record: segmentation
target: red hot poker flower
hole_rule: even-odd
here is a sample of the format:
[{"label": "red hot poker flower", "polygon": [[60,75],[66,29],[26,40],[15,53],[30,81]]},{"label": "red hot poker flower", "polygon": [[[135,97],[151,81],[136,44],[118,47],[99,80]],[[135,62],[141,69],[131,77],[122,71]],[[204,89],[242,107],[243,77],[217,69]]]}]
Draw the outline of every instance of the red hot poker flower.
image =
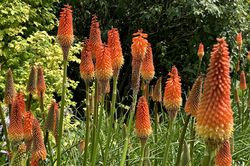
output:
[{"label": "red hot poker flower", "polygon": [[7,72],[6,80],[5,89],[4,95],[5,103],[8,104],[12,104],[13,101],[15,96],[16,91],[15,90],[13,76],[11,69],[10,68]]},{"label": "red hot poker flower", "polygon": [[197,54],[201,61],[202,57],[203,59],[204,53],[204,47],[203,43],[201,43],[199,44],[198,53]]},{"label": "red hot poker flower", "polygon": [[38,95],[39,97],[43,97],[45,93],[46,89],[46,86],[44,78],[43,71],[42,67],[38,67],[37,83],[37,89]]},{"label": "red hot poker flower", "polygon": [[167,80],[164,92],[163,103],[163,104],[168,112],[171,119],[173,119],[176,117],[177,111],[178,111],[180,107],[182,102],[181,93],[181,80],[178,74],[178,71],[176,67],[174,66],[173,65],[172,70],[168,75],[171,77]]},{"label": "red hot poker flower", "polygon": [[229,58],[228,46],[225,39],[221,38],[222,39],[217,39],[218,44],[214,45],[213,50],[210,57],[210,62],[204,83],[204,91],[199,106],[197,114],[197,119],[196,128],[197,134],[203,139],[210,145],[215,148],[226,140],[227,140],[231,137],[233,129],[233,114],[231,109],[230,96],[230,90],[231,86],[229,72],[230,65]]},{"label": "red hot poker flower", "polygon": [[135,132],[138,138],[139,137],[141,139],[147,139],[152,132],[152,130],[151,126],[149,110],[146,98],[143,96],[141,97],[140,97],[138,102],[136,115],[135,124]]},{"label": "red hot poker flower", "polygon": [[147,53],[146,51],[145,58],[143,60],[141,68],[141,74],[143,79],[149,82],[150,81],[153,79],[155,72],[153,61],[153,57],[151,45],[149,42],[147,49]]},{"label": "red hot poker flower", "polygon": [[97,55],[102,46],[101,33],[100,27],[99,26],[99,22],[97,20],[97,16],[94,15],[92,18],[90,30],[89,38],[91,45],[91,49],[93,58],[95,58]]},{"label": "red hot poker flower", "polygon": [[91,48],[90,41],[88,38],[85,42],[84,47],[82,50],[81,55],[80,72],[81,76],[85,81],[89,81],[93,79],[94,77],[94,65],[92,59],[91,52]]},{"label": "red hot poker flower", "polygon": [[242,90],[246,90],[247,88],[246,80],[245,73],[244,71],[241,71],[240,78],[240,89]]},{"label": "red hot poker flower", "polygon": [[108,31],[108,46],[110,49],[111,57],[112,67],[114,71],[114,73],[117,73],[121,68],[124,62],[124,58],[123,57],[121,44],[118,30],[116,28],[112,28],[112,29]]},{"label": "red hot poker flower", "polygon": [[144,33],[142,33],[142,30],[138,30],[138,32],[133,34],[133,36],[134,36],[132,40],[133,44],[131,46],[131,51],[133,59],[142,61],[144,58],[147,50],[148,44],[148,43],[147,39],[146,39],[148,35]]},{"label": "red hot poker flower", "polygon": [[241,50],[243,42],[242,37],[242,32],[241,32],[237,34],[236,39],[236,40],[239,50]]}]

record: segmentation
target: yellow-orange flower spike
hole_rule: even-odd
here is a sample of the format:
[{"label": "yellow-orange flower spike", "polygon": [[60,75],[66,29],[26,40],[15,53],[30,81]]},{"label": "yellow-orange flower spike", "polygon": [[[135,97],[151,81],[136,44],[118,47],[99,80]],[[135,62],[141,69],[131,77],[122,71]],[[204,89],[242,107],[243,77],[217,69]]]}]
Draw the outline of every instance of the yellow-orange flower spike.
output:
[{"label": "yellow-orange flower spike", "polygon": [[131,46],[131,48],[132,58],[137,61],[142,61],[144,58],[147,50],[148,44],[148,43],[147,39],[146,39],[148,35],[144,33],[142,33],[142,30],[138,30],[138,32],[133,34],[134,38],[133,36],[132,42],[133,42]]},{"label": "yellow-orange flower spike", "polygon": [[5,103],[8,104],[12,104],[13,100],[14,100],[16,91],[15,90],[13,76],[11,69],[10,68],[7,72],[6,80],[5,89],[4,95]]},{"label": "yellow-orange flower spike", "polygon": [[153,90],[153,98],[152,96],[153,101],[162,102],[162,84],[161,86],[162,81],[162,77],[158,77],[160,78],[158,79],[155,86]]},{"label": "yellow-orange flower spike", "polygon": [[185,112],[188,114],[190,114],[195,117],[196,115],[197,110],[198,112],[198,105],[200,101],[202,90],[202,78],[200,75],[196,80],[191,90],[185,105]]},{"label": "yellow-orange flower spike", "polygon": [[37,81],[36,83],[37,79],[37,68],[34,66],[32,66],[29,77],[26,90],[30,93],[33,94],[37,92]]},{"label": "yellow-orange flower spike", "polygon": [[12,105],[10,117],[10,124],[8,128],[8,132],[9,140],[14,142],[21,141],[23,138],[23,130],[22,117],[25,110],[25,104],[24,99],[22,93],[18,94],[14,100],[13,104]]},{"label": "yellow-orange flower spike", "polygon": [[33,142],[32,155],[34,158],[34,160],[40,160],[38,159],[45,160],[46,158],[46,151],[43,139],[42,132],[40,126],[40,125],[37,119],[34,118],[33,123]]},{"label": "yellow-orange flower spike", "polygon": [[43,97],[45,93],[46,89],[46,86],[44,78],[43,71],[42,67],[38,67],[37,76],[37,89],[38,95],[39,97]]},{"label": "yellow-orange flower spike", "polygon": [[229,58],[228,46],[224,38],[219,38],[221,39],[217,39],[218,44],[214,45],[213,50],[211,54],[210,62],[204,83],[204,89],[198,109],[197,116],[196,131],[198,136],[205,140],[209,145],[215,145],[215,147],[231,137],[233,129],[233,114],[231,109],[230,96],[230,88],[231,86],[229,72],[230,65]]},{"label": "yellow-orange flower spike", "polygon": [[242,37],[242,32],[241,32],[237,34],[236,39],[236,40],[239,50],[241,50],[243,42]]},{"label": "yellow-orange flower spike", "polygon": [[141,97],[140,97],[137,105],[137,109],[135,121],[135,132],[138,138],[139,137],[141,139],[145,139],[149,137],[149,136],[152,132],[152,130],[151,126],[149,110],[146,98],[143,96]]},{"label": "yellow-orange flower spike", "polygon": [[203,43],[200,43],[199,46],[197,54],[200,59],[202,59],[204,55],[204,47]]},{"label": "yellow-orange flower spike", "polygon": [[219,150],[216,155],[215,161],[215,165],[218,166],[231,166],[232,162],[232,157],[230,149],[230,144],[228,140],[226,140],[221,146],[219,149]]},{"label": "yellow-orange flower spike", "polygon": [[90,41],[88,38],[85,42],[84,46],[81,53],[81,57],[80,70],[81,77],[86,81],[89,81],[93,79],[94,77],[94,65],[92,60],[91,49]]},{"label": "yellow-orange flower spike", "polygon": [[168,75],[170,76],[166,82],[164,93],[163,102],[163,104],[168,112],[170,119],[174,119],[175,118],[180,107],[182,102],[181,93],[181,80],[178,74],[178,71],[176,67],[174,66],[173,65],[172,70]]},{"label": "yellow-orange flower spike", "polygon": [[23,118],[23,124],[24,134],[24,138],[25,142],[28,142],[32,140],[33,136],[33,123],[34,117],[32,113],[30,112],[25,112]]},{"label": "yellow-orange flower spike", "polygon": [[113,74],[112,65],[111,63],[110,50],[107,46],[103,45],[103,46],[100,50],[96,56],[96,78],[100,81],[105,80],[110,80]]},{"label": "yellow-orange flower spike", "polygon": [[65,6],[60,13],[60,16],[58,29],[57,38],[58,42],[61,46],[62,47],[70,47],[73,42],[74,38],[73,33],[73,26],[72,13],[71,6],[67,5],[65,5]]},{"label": "yellow-orange flower spike", "polygon": [[142,62],[141,70],[141,74],[143,79],[149,82],[150,81],[153,79],[155,72],[153,61],[153,57],[151,45],[149,42],[147,49],[145,56],[145,57]]},{"label": "yellow-orange flower spike", "polygon": [[246,90],[247,88],[246,79],[245,72],[243,71],[241,71],[240,78],[240,89],[242,90]]},{"label": "yellow-orange flower spike", "polygon": [[124,59],[123,57],[121,44],[118,30],[116,28],[112,28],[112,29],[108,31],[108,43],[107,41],[108,46],[110,49],[111,57],[112,67],[115,73],[117,73],[120,69],[124,63]]},{"label": "yellow-orange flower spike", "polygon": [[91,24],[89,37],[91,45],[91,49],[93,58],[95,58],[102,46],[101,33],[100,27],[99,26],[99,22],[97,20],[97,16],[94,15],[92,18]]}]

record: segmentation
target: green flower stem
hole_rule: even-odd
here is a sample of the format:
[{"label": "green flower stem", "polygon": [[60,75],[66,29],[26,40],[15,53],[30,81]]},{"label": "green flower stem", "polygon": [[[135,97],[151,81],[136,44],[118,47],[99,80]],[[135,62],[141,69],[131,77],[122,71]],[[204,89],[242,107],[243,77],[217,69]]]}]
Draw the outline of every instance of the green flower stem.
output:
[{"label": "green flower stem", "polygon": [[30,92],[28,98],[27,102],[27,106],[26,111],[29,112],[31,107],[32,94]]},{"label": "green flower stem", "polygon": [[201,69],[202,58],[199,58],[199,64],[197,72],[198,77],[200,75]]},{"label": "green flower stem", "polygon": [[241,110],[242,112],[240,120],[241,118],[242,131],[244,129],[244,125],[243,127],[244,123],[244,119],[245,115],[244,114],[244,108],[245,110],[244,106],[245,108],[244,103],[244,90],[242,90],[242,92],[241,96],[242,94],[241,98],[242,104],[242,109]]},{"label": "green flower stem", "polygon": [[114,75],[113,80],[113,88],[111,109],[110,119],[109,121],[110,123],[108,127],[107,140],[105,148],[104,163],[103,165],[106,166],[107,164],[108,157],[110,146],[110,145],[112,142],[112,132],[114,120],[115,107],[116,101],[117,90],[117,86],[118,74],[116,75]]},{"label": "green flower stem", "polygon": [[186,116],[185,121],[181,134],[179,138],[179,144],[177,157],[176,162],[176,166],[179,166],[180,164],[181,155],[184,141],[184,139],[187,128],[191,115],[187,115],[189,116]]},{"label": "green flower stem", "polygon": [[214,164],[214,162],[215,150],[214,150],[208,145],[206,146],[207,154],[204,156],[201,166],[213,166]]},{"label": "green flower stem", "polygon": [[64,59],[63,62],[63,76],[62,89],[61,106],[60,112],[59,125],[59,132],[57,148],[57,166],[61,166],[61,148],[62,140],[61,142],[62,137],[63,121],[64,109],[65,103],[66,89],[66,85],[67,69],[67,59]]},{"label": "green flower stem", "polygon": [[145,139],[146,138],[142,138],[141,141],[141,154],[140,159],[139,166],[143,166],[144,161],[145,149],[146,142],[147,138]]},{"label": "green flower stem", "polygon": [[[155,121],[154,130],[154,143],[157,144],[158,140],[158,132],[159,118],[158,109],[157,102],[155,102],[154,105],[154,115],[155,113],[154,117]],[[155,158],[155,160],[154,165],[157,166],[157,158]]]},{"label": "green flower stem", "polygon": [[8,153],[12,152],[11,151],[10,144],[10,142],[8,138],[7,127],[5,121],[5,117],[2,109],[1,102],[0,105],[0,112],[1,120],[3,127],[5,138],[6,140]]},{"label": "green flower stem", "polygon": [[99,142],[96,142],[98,121],[98,104],[99,106],[98,97],[98,82],[96,79],[95,84],[95,92],[94,107],[94,117],[93,124],[92,139],[91,137],[92,141],[92,146],[91,153],[92,151],[91,158],[91,164],[93,163],[94,157],[94,150],[98,143]]},{"label": "green flower stem", "polygon": [[129,118],[127,131],[127,135],[126,135],[123,149],[122,156],[120,164],[120,166],[124,166],[126,158],[128,147],[128,146],[130,135],[131,130],[133,125],[132,126],[133,122],[133,118],[135,113],[135,109],[137,100],[137,95],[138,91],[134,90],[136,91],[133,91],[133,101],[131,107],[130,113],[129,114]]},{"label": "green flower stem", "polygon": [[87,80],[85,81],[86,89],[86,116],[85,114],[86,118],[86,130],[85,143],[84,154],[84,158],[83,165],[85,166],[87,165],[88,153],[89,136],[90,132],[90,99],[89,95],[90,97],[89,92],[89,81]]},{"label": "green flower stem", "polygon": [[172,134],[173,124],[174,120],[172,119],[170,119],[169,122],[168,130],[167,133],[168,131],[167,136],[168,134],[166,141],[165,149],[163,159],[163,164],[161,165],[166,166],[167,166],[168,157],[169,153],[169,149],[171,149],[170,147],[170,143],[172,138],[173,132]]},{"label": "green flower stem", "polygon": [[193,117],[191,117],[191,128],[190,126],[191,130],[191,135],[190,150],[190,162],[192,163],[193,156],[194,146],[196,132],[195,131],[195,125],[194,127],[195,122],[195,118]]},{"label": "green flower stem", "polygon": [[101,110],[99,114],[99,118],[97,119],[99,119],[98,124],[96,131],[97,132],[96,134],[94,147],[92,155],[93,155],[92,157],[91,166],[95,166],[96,164],[96,158],[98,154],[97,153],[98,146],[100,134],[100,130],[101,128],[102,122],[104,111],[104,103],[105,95],[103,94],[101,101]]}]

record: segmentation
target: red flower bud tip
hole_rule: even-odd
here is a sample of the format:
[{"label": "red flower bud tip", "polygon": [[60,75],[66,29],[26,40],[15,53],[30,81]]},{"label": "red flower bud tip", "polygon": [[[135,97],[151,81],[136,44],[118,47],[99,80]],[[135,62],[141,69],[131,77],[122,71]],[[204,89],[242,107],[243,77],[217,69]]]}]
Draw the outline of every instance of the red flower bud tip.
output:
[{"label": "red flower bud tip", "polygon": [[8,104],[12,104],[13,101],[15,96],[16,91],[15,90],[13,76],[11,69],[9,69],[7,73],[6,79],[5,90],[4,95],[5,103]]},{"label": "red flower bud tip", "polygon": [[236,37],[236,41],[238,46],[238,49],[241,50],[243,42],[242,37],[242,32],[238,33]]},{"label": "red flower bud tip", "polygon": [[46,86],[44,78],[43,71],[42,67],[38,67],[38,71],[37,82],[37,89],[38,95],[39,97],[43,97],[45,93],[46,89]]},{"label": "red flower bud tip", "polygon": [[242,90],[246,90],[247,88],[246,80],[245,73],[244,71],[241,71],[240,78],[240,89]]},{"label": "red flower bud tip", "polygon": [[198,53],[197,54],[200,59],[202,59],[204,55],[204,47],[203,43],[201,43],[199,44]]}]

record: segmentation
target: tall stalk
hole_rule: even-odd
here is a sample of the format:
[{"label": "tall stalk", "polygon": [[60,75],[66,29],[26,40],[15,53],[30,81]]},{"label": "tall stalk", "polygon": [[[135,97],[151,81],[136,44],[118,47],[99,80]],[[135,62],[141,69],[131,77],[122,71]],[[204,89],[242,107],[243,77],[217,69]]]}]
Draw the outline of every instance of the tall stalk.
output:
[{"label": "tall stalk", "polygon": [[184,140],[185,135],[187,128],[191,115],[187,115],[189,116],[186,116],[184,125],[179,139],[179,144],[177,157],[176,162],[176,166],[179,166],[180,164],[181,154],[183,146]]},{"label": "tall stalk", "polygon": [[167,130],[168,134],[167,139],[166,138],[166,142],[165,146],[166,145],[163,158],[163,164],[161,165],[166,166],[167,164],[168,158],[170,146],[170,143],[172,138],[173,132],[172,134],[173,124],[174,120],[172,119],[170,119],[169,121],[168,132]]},{"label": "tall stalk", "polygon": [[144,160],[145,150],[146,140],[148,139],[141,139],[141,154],[140,159],[139,166],[143,166]]},{"label": "tall stalk", "polygon": [[99,114],[98,121],[99,119],[97,126],[96,133],[95,142],[92,155],[91,166],[95,166],[96,164],[97,151],[98,147],[99,139],[100,131],[102,123],[103,116],[104,110],[104,103],[105,95],[103,94],[101,101],[101,110]]},{"label": "tall stalk", "polygon": [[120,166],[124,166],[126,158],[128,147],[129,140],[131,129],[132,129],[133,119],[135,112],[135,108],[137,100],[137,95],[138,91],[134,90],[136,91],[133,91],[133,101],[131,107],[130,113],[129,114],[129,118],[127,131],[127,135],[126,135],[123,149],[122,156],[120,164]]},{"label": "tall stalk", "polygon": [[110,118],[109,122],[110,122],[108,127],[107,140],[105,148],[104,163],[103,165],[106,166],[107,164],[108,157],[110,146],[110,145],[112,142],[112,132],[114,120],[115,107],[117,91],[117,86],[118,74],[116,74],[115,76],[114,74],[113,81],[113,87],[112,96],[111,111]]},{"label": "tall stalk", "polygon": [[96,145],[97,147],[96,137],[97,133],[98,119],[98,104],[99,106],[98,97],[98,82],[96,79],[95,84],[95,92],[94,107],[94,117],[93,124],[92,139],[92,145],[91,154],[92,152],[91,157],[91,163],[94,163],[92,162],[94,159],[93,160],[94,156],[93,157],[94,150]]},{"label": "tall stalk", "polygon": [[0,112],[1,120],[3,127],[5,137],[7,146],[8,153],[12,152],[11,151],[10,144],[10,142],[8,138],[7,127],[5,121],[5,117],[2,109],[1,102],[0,105]]},{"label": "tall stalk", "polygon": [[194,127],[195,122],[195,118],[193,117],[191,117],[191,128],[190,126],[191,130],[191,135],[190,150],[190,162],[192,163],[193,156],[194,146],[196,132],[195,131],[195,125]]},{"label": "tall stalk", "polygon": [[57,148],[57,166],[61,166],[61,141],[62,137],[63,121],[64,110],[65,102],[66,86],[67,69],[67,60],[68,59],[64,58],[63,63],[63,76],[62,89],[61,106],[60,112],[59,125],[59,132]]},{"label": "tall stalk", "polygon": [[[154,114],[155,121],[154,130],[154,143],[157,144],[158,140],[158,132],[159,118],[158,110],[157,101],[154,103],[154,112],[155,116]],[[155,158],[155,162],[154,165],[157,166],[157,158]]]},{"label": "tall stalk", "polygon": [[83,165],[85,166],[87,165],[88,153],[89,136],[90,132],[90,105],[89,90],[89,81],[87,80],[85,81],[86,89],[86,130],[85,143],[84,154],[84,158]]}]

